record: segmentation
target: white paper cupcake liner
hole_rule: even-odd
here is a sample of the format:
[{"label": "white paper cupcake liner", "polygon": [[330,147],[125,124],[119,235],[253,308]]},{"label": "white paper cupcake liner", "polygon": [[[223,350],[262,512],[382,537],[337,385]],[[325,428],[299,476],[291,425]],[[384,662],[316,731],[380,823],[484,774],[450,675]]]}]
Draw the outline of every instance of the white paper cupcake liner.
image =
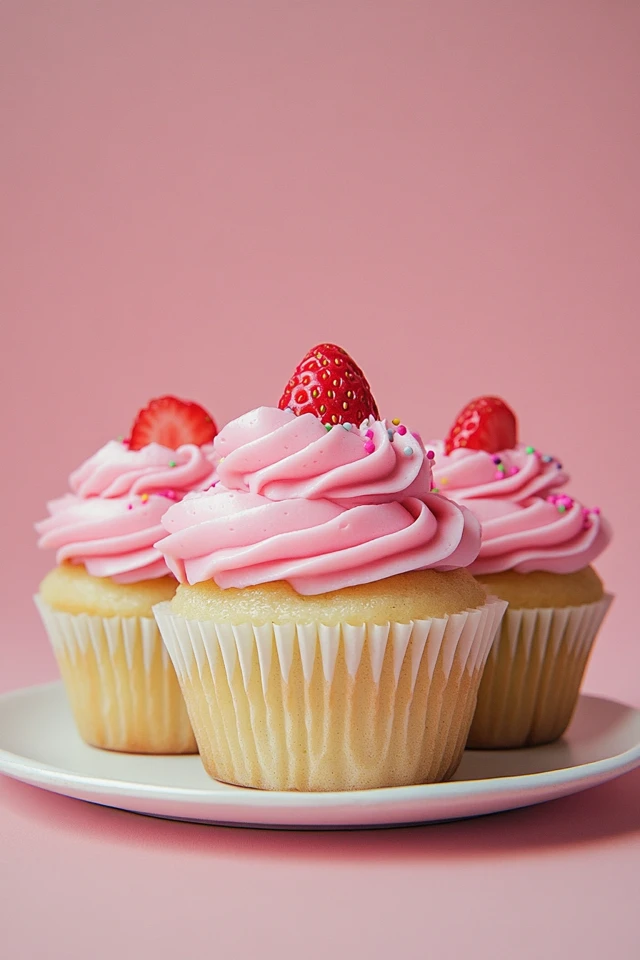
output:
[{"label": "white paper cupcake liner", "polygon": [[195,740],[174,668],[163,644],[155,620],[143,617],[101,617],[55,611],[37,595],[35,601],[52,645],[79,732],[88,744],[107,749],[134,753],[177,754],[198,752]]},{"label": "white paper cupcake liner", "polygon": [[492,597],[483,607],[439,619],[398,623],[325,626],[321,624],[230,624],[189,620],[171,614],[170,603],[156,605],[154,613],[182,687],[205,768],[216,779],[265,789],[346,790],[442,780],[452,775],[461,758],[486,657],[507,604]]},{"label": "white paper cupcake liner", "polygon": [[552,742],[563,734],[569,723],[576,705],[582,679],[594,640],[613,598],[607,595],[600,601],[575,607],[524,609],[508,609],[488,657],[478,696],[478,701],[467,746],[473,748],[502,748],[528,746]]}]

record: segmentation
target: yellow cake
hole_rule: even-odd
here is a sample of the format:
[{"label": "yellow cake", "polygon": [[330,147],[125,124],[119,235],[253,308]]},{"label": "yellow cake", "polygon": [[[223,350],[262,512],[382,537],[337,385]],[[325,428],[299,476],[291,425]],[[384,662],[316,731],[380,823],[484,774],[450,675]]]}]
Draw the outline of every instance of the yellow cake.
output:
[{"label": "yellow cake", "polygon": [[472,748],[494,749],[539,745],[552,742],[562,736],[571,720],[594,639],[610,603],[598,574],[589,566],[572,573],[563,574],[540,571],[522,574],[512,570],[476,576],[487,591],[509,602],[509,607],[487,661],[478,696],[478,704],[469,735],[468,746]]},{"label": "yellow cake", "polygon": [[177,754],[197,752],[197,748],[174,668],[162,642],[152,611],[154,603],[171,599],[176,589],[175,577],[166,576],[133,584],[119,584],[108,578],[93,577],[83,566],[65,563],[49,572],[42,582],[36,602],[49,635],[79,732],[88,744],[106,749],[135,753]]},{"label": "yellow cake", "polygon": [[598,508],[589,508],[562,491],[569,479],[561,463],[550,454],[518,441],[517,417],[500,397],[488,396],[473,399],[459,414],[444,442],[435,442],[434,486],[471,511],[482,524],[482,545],[478,556],[469,569],[491,594],[509,602],[509,607],[488,658],[478,696],[478,704],[467,745],[484,749],[532,746],[553,741],[564,733],[573,715],[589,653],[611,600],[591,564],[611,541],[611,529]]},{"label": "yellow cake", "polygon": [[486,652],[503,605],[487,605],[484,591],[464,569],[445,573],[433,571],[413,572],[312,597],[301,597],[285,581],[223,591],[211,581],[192,586],[180,585],[173,601],[156,606],[155,613],[178,672],[205,768],[219,780],[266,789],[344,790],[444,780],[459,766]]},{"label": "yellow cake", "polygon": [[511,609],[562,608],[600,602],[604,596],[604,589],[601,579],[593,567],[587,566],[574,572],[565,574],[542,571],[536,571],[525,573],[509,570],[491,574],[477,574],[476,578],[485,588],[488,594],[499,596],[508,601]]},{"label": "yellow cake", "polygon": [[160,521],[169,506],[193,490],[206,489],[212,482],[211,442],[217,429],[209,413],[195,403],[167,396],[154,399],[137,414],[127,439],[109,441],[69,475],[69,493],[48,503],[48,517],[36,524],[40,548],[55,550],[57,566],[43,580],[36,602],[53,646],[80,735],[90,744],[107,749],[145,753],[190,753],[197,749],[175,673],[160,636],[152,612],[154,604],[171,599],[178,583],[153,545],[162,531]]},{"label": "yellow cake", "polygon": [[[464,568],[479,549],[479,524],[456,505],[430,492],[430,459],[418,437],[403,426],[369,417],[360,428],[333,420],[324,424],[314,414],[262,407],[227,425],[216,440],[218,486],[172,507],[161,521],[168,535],[156,545],[181,582],[174,599],[153,608],[182,687],[205,769],[215,778],[239,785],[272,790],[340,791],[424,783],[447,779],[455,772],[464,749],[485,659],[506,604],[488,600],[483,589]],[[358,387],[359,374],[346,354],[324,345],[309,358],[320,371],[319,396],[324,384],[347,382],[342,405],[365,393]],[[304,391],[292,388],[295,403]]]}]

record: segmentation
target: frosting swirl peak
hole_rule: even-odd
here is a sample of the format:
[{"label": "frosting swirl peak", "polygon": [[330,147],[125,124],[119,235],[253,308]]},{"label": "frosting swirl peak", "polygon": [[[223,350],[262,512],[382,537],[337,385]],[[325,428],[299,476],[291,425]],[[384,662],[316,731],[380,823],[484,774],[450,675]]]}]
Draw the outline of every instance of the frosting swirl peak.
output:
[{"label": "frosting swirl peak", "polygon": [[513,570],[522,573],[541,571],[564,574],[575,572],[589,565],[605,549],[611,538],[610,526],[597,509],[589,510],[571,497],[557,491],[569,480],[558,460],[523,445],[494,454],[469,448],[458,448],[445,455],[443,443],[436,441],[432,446],[436,454],[433,484],[445,494],[471,510],[482,524],[482,543],[479,554],[470,567],[471,572],[478,575]]},{"label": "frosting swirl peak", "polygon": [[347,423],[328,430],[313,414],[294,415],[291,411],[261,407],[226,425],[214,442],[214,459],[219,483],[208,492],[190,495],[169,509],[161,522],[169,535],[156,545],[179,580],[193,583],[212,578],[221,587],[239,587],[285,579],[301,594],[317,594],[418,569],[446,570],[470,564],[479,550],[479,524],[467,511],[431,491],[431,463],[419,438],[401,426],[396,430],[385,421],[368,419],[358,428]]},{"label": "frosting swirl peak", "polygon": [[154,442],[134,452],[121,442],[111,440],[71,474],[69,484],[72,492],[48,503],[48,518],[37,523],[38,547],[55,549],[57,562],[82,563],[93,576],[112,578],[115,582],[128,583],[165,576],[169,571],[163,557],[154,549],[154,543],[164,532],[160,521],[169,506],[190,491],[209,487],[214,479],[213,446],[183,445],[174,450]]},{"label": "frosting swirl peak", "polygon": [[110,441],[89,458],[69,476],[69,484],[73,493],[82,498],[94,496],[108,498],[154,492],[167,489],[183,493],[200,486],[213,482],[213,448],[211,444],[201,447],[194,444],[185,444],[174,450],[154,442],[137,450],[129,450],[124,442]]}]

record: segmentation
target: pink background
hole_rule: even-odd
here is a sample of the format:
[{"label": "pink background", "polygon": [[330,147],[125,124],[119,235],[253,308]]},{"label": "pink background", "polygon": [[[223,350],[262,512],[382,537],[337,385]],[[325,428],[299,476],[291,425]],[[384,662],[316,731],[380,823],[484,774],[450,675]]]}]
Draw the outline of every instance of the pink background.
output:
[{"label": "pink background", "polygon": [[[589,669],[587,689],[640,705],[640,647],[636,631],[639,451],[637,422],[640,32],[640,6],[606,0],[415,3],[402,0],[236,0],[232,2],[7,0],[0,7],[2,348],[3,554],[0,691],[52,678],[56,672],[29,598],[53,558],[36,553],[32,528],[47,498],[64,491],[68,471],[106,439],[126,432],[136,411],[149,397],[171,391],[207,404],[220,423],[257,403],[275,403],[296,361],[318,340],[338,340],[365,368],[384,413],[411,421],[425,436],[442,434],[466,399],[483,392],[501,393],[520,414],[522,438],[560,456],[575,479],[570,490],[611,517],[617,538],[598,566],[617,599]],[[0,935],[6,957],[135,955],[165,957],[215,950],[219,956],[294,956],[423,954],[537,957],[636,957],[640,947],[633,888],[640,862],[640,776],[632,775],[590,793],[535,809],[468,823],[358,835],[281,835],[157,822],[57,798],[0,778]]]}]

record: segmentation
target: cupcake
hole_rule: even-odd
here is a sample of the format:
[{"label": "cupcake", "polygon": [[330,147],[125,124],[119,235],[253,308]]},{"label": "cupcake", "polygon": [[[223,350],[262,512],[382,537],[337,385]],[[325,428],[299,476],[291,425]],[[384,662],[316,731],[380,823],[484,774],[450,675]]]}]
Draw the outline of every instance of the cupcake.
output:
[{"label": "cupcake", "polygon": [[562,491],[569,478],[556,458],[518,442],[516,416],[500,398],[482,397],[467,405],[444,442],[435,442],[434,488],[470,509],[482,524],[482,544],[478,556],[469,569],[489,593],[508,601],[509,607],[487,661],[467,746],[485,748],[521,747],[547,743],[561,737],[571,720],[591,647],[611,601],[591,564],[610,541],[610,528],[597,508],[589,509]]},{"label": "cupcake", "polygon": [[278,408],[261,407],[228,424],[213,442],[218,481],[210,491],[192,494],[170,508],[161,521],[168,535],[156,545],[180,583],[174,599],[158,604],[153,610],[178,675],[204,765],[211,777],[234,784],[271,790],[340,791],[429,782],[449,778],[458,766],[469,729],[485,659],[506,604],[490,599],[464,568],[477,556],[480,540],[479,525],[470,512],[431,492],[431,463],[419,438],[403,425],[381,421],[362,372],[342,349],[326,343],[312,350],[295,373]]},{"label": "cupcake", "polygon": [[129,752],[171,754],[196,752],[197,748],[175,672],[162,643],[151,609],[157,603],[172,599],[178,584],[153,544],[164,531],[160,521],[168,508],[190,491],[209,487],[214,479],[212,441],[217,427],[203,408],[168,396],[153,401],[137,415],[129,440],[108,442],[70,475],[70,492],[48,504],[48,517],[36,525],[40,548],[55,549],[57,565],[44,579],[35,600],[54,651],[79,732],[86,742],[100,748]]}]

